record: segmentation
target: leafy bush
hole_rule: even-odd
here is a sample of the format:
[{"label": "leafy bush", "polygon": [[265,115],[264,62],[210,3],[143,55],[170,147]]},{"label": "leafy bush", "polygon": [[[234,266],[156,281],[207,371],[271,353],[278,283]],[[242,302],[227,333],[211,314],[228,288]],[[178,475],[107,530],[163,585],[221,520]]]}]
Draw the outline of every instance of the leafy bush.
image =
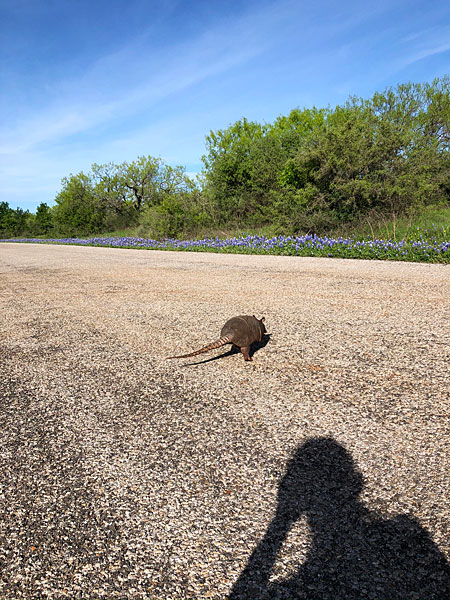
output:
[{"label": "leafy bush", "polygon": [[292,111],[288,117],[281,117],[272,125],[260,125],[242,119],[229,127],[207,136],[207,154],[204,158],[206,190],[212,204],[217,207],[220,222],[251,226],[270,222],[289,232],[310,230],[320,234],[336,224],[356,221],[375,210],[382,213],[401,215],[411,209],[448,201],[450,196],[450,79],[445,77],[428,84],[405,84],[375,95],[369,100],[352,98],[344,105],[333,109]]}]

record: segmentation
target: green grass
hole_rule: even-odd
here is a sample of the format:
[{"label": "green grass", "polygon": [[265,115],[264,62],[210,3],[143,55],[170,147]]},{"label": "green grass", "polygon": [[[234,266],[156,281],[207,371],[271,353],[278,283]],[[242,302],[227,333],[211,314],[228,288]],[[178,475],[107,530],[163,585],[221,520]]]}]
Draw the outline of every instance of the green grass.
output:
[{"label": "green grass", "polygon": [[[346,237],[358,240],[380,239],[398,241],[403,240],[407,241],[419,240],[421,235],[428,234],[439,241],[450,241],[450,206],[430,206],[414,214],[400,217],[393,216],[389,217],[377,214],[373,214],[364,218],[356,223],[342,225],[327,232],[327,237]],[[282,232],[270,224],[259,227],[249,227],[245,228],[233,227],[224,227],[213,229],[190,232],[178,237],[185,239],[199,239],[206,237],[230,238],[251,235],[256,235],[270,237]],[[136,226],[114,231],[100,232],[103,237],[153,237],[150,233],[143,230],[142,226]],[[87,236],[95,237],[101,234]],[[308,233],[307,231],[297,233]]]},{"label": "green grass", "polygon": [[368,216],[357,224],[330,232],[330,236],[344,235],[358,240],[377,239],[391,240],[398,241],[403,240],[408,241],[419,240],[420,236],[434,238],[438,241],[450,241],[450,206],[430,206],[415,214],[399,217],[393,216],[389,218],[385,216],[377,215]]},{"label": "green grass", "polygon": [[[280,232],[273,226],[241,229],[236,227],[184,233],[174,240],[151,241],[154,237],[140,227],[122,229],[89,236],[80,236],[83,240],[72,242],[87,245],[154,249],[255,254],[273,254],[303,256],[314,256],[424,262],[450,263],[450,206],[435,206],[407,216],[389,218],[385,216],[373,214],[365,217],[357,223],[342,225],[320,236],[315,236],[308,232],[300,232],[301,240],[296,236],[276,235]],[[41,237],[39,241],[46,242],[45,238]]]}]

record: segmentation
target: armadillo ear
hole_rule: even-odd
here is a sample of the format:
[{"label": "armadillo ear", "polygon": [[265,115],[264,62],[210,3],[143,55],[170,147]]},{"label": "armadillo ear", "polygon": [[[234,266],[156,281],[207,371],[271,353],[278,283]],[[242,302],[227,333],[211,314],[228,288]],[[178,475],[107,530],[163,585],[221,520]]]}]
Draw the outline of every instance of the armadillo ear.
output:
[{"label": "armadillo ear", "polygon": [[262,317],[260,320],[260,322],[264,323],[265,319],[265,317]]}]

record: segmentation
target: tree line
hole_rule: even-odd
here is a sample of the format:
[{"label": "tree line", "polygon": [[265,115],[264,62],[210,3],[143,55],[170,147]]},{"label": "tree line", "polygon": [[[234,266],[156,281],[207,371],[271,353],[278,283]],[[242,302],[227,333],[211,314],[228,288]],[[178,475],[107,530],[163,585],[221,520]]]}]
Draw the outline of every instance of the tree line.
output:
[{"label": "tree line", "polygon": [[[0,231],[10,235],[45,235],[54,234],[66,236],[87,235],[131,227],[139,227],[151,230],[158,235],[175,234],[184,223],[184,213],[195,200],[198,190],[181,165],[173,167],[164,163],[161,159],[148,156],[118,165],[111,162],[103,165],[94,163],[88,173],[83,172],[63,178],[61,190],[54,199],[55,205],[50,208],[45,202],[39,205],[35,214],[20,209],[12,210],[6,202],[0,203]],[[192,228],[196,223],[189,223]]]},{"label": "tree line", "polygon": [[93,165],[90,172],[65,177],[53,207],[41,204],[34,215],[20,209],[13,210],[4,202],[0,204],[0,230],[4,235],[34,234],[85,235],[134,227],[143,234],[159,237],[179,236],[207,230],[255,228],[269,225],[274,232],[290,234],[307,231],[321,233],[343,223],[351,223],[373,214],[401,214],[434,204],[448,203],[450,196],[450,77],[443,77],[424,84],[407,83],[375,94],[369,99],[352,97],[343,105],[332,108],[295,109],[270,124],[254,122],[243,118],[223,130],[211,131],[206,137],[206,151],[202,159],[204,166],[201,176],[194,182],[181,166],[171,167],[158,158],[142,157],[130,163]]}]

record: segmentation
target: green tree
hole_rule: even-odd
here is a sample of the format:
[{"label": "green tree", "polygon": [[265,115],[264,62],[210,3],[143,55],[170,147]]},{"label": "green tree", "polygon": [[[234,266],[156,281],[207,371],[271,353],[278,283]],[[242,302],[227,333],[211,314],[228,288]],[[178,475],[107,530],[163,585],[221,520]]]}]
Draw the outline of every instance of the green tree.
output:
[{"label": "green tree", "polygon": [[9,206],[9,202],[2,201],[0,204],[0,237],[8,237],[9,233],[10,218],[10,214],[12,210]]},{"label": "green tree", "polygon": [[234,221],[240,223],[247,215],[251,204],[252,171],[254,167],[252,156],[252,150],[257,140],[261,140],[269,127],[243,118],[224,130],[212,131],[206,136],[206,145],[207,153],[202,158],[205,168],[206,190],[211,200],[214,211],[213,217],[217,225]]},{"label": "green tree", "polygon": [[126,162],[122,163],[119,168],[122,183],[131,196],[133,205],[138,212],[143,208],[144,204],[155,204],[155,190],[162,161],[158,158],[141,156],[136,160],[130,163]]},{"label": "green tree", "polygon": [[122,214],[128,207],[131,203],[127,189],[124,182],[120,168],[112,162],[102,165],[94,163],[91,168],[91,179],[93,187],[93,191],[99,203],[104,206],[105,210],[118,214]]},{"label": "green tree", "polygon": [[42,202],[37,208],[35,218],[37,227],[40,233],[48,234],[52,228],[53,224],[52,219],[52,213],[50,207],[46,203]]},{"label": "green tree", "polygon": [[448,202],[450,191],[450,107],[449,78],[445,77],[426,84],[405,84],[375,94],[371,99],[351,98],[345,104],[334,109],[295,109],[286,116],[281,116],[271,125],[262,125],[242,119],[224,130],[212,132],[207,136],[204,163],[205,193],[210,203],[215,225],[255,225],[269,222],[290,232],[302,229],[323,230],[343,221],[351,221],[369,212],[401,213],[429,203]]},{"label": "green tree", "polygon": [[256,225],[274,221],[281,205],[285,211],[291,190],[287,190],[283,176],[283,171],[287,163],[320,127],[324,127],[327,111],[314,108],[302,110],[295,109],[286,117],[279,117],[273,125],[261,124],[242,119],[226,129],[210,133],[206,139],[207,153],[203,158],[205,169],[206,192],[215,210],[217,224],[232,221],[240,225]]},{"label": "green tree", "polygon": [[94,195],[99,205],[104,213],[104,227],[108,230],[119,229],[130,226],[135,225],[138,219],[137,212],[134,206],[134,196],[126,184],[121,167],[111,162],[106,164],[101,165],[94,163],[91,168],[91,176]]},{"label": "green tree", "polygon": [[53,221],[59,233],[63,235],[84,235],[101,231],[104,225],[105,211],[98,201],[93,188],[92,181],[90,176],[80,172],[79,174],[70,176],[62,180],[62,189],[55,199],[56,205],[53,210]]},{"label": "green tree", "polygon": [[0,202],[0,236],[4,238],[22,236],[27,234],[27,224],[30,214],[29,210],[24,210],[19,207],[15,209],[10,208],[8,202]]},{"label": "green tree", "polygon": [[407,84],[375,94],[371,100],[353,98],[327,115],[325,127],[318,129],[286,164],[281,176],[282,185],[294,192],[298,200],[297,208],[303,216],[322,214],[324,226],[336,221],[350,221],[372,210],[399,214],[414,207],[445,200],[445,186],[448,181],[448,118],[448,82],[438,80],[431,85]]},{"label": "green tree", "polygon": [[197,185],[185,175],[182,167],[169,167],[163,174],[158,203],[144,205],[139,221],[141,226],[141,232],[157,238],[162,238],[182,236],[203,228],[211,223],[209,209],[206,198]]}]

